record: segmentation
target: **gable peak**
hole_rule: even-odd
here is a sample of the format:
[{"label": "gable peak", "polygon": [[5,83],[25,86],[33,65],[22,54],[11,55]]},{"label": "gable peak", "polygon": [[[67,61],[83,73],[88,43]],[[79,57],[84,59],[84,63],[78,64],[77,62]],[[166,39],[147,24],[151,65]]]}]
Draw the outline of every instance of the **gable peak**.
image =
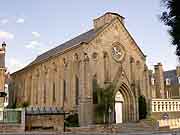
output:
[{"label": "gable peak", "polygon": [[125,18],[117,13],[110,12],[106,12],[105,14],[93,20],[94,24],[94,28],[97,29],[101,27],[106,24],[110,23],[113,19],[118,18],[119,18],[119,19],[123,24],[124,22],[124,20]]}]

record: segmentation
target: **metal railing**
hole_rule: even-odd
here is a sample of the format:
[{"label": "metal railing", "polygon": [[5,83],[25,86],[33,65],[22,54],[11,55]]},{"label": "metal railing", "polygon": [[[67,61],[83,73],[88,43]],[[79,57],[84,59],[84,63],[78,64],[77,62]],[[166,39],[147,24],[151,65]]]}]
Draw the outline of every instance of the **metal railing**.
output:
[{"label": "metal railing", "polygon": [[21,116],[22,110],[18,109],[6,109],[4,110],[0,110],[0,123],[10,123],[10,124],[12,123],[15,124],[13,123],[17,124],[15,123],[20,124],[21,122]]}]

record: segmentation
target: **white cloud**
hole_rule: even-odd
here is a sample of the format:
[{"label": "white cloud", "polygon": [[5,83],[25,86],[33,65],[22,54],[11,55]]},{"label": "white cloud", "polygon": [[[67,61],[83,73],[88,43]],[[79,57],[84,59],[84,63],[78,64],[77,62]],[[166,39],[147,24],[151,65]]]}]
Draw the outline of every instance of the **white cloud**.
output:
[{"label": "white cloud", "polygon": [[26,64],[19,61],[18,59],[14,58],[10,58],[8,59],[7,60],[7,65],[8,69],[11,73],[16,71],[24,67]]},{"label": "white cloud", "polygon": [[0,39],[13,39],[14,37],[15,36],[11,33],[3,31],[0,30]]},{"label": "white cloud", "polygon": [[51,46],[46,46],[44,43],[34,40],[32,41],[31,41],[26,45],[24,46],[28,49],[29,49],[33,50],[38,51],[39,54],[41,54],[49,50],[50,48],[51,50]]},{"label": "white cloud", "polygon": [[40,36],[40,33],[36,32],[32,32],[32,35],[37,38],[41,37]]},{"label": "white cloud", "polygon": [[38,41],[31,41],[24,47],[31,49],[38,49],[38,50],[42,48],[42,43],[41,43]]},{"label": "white cloud", "polygon": [[24,23],[26,21],[22,18],[18,18],[16,21],[16,23]]},{"label": "white cloud", "polygon": [[0,22],[2,24],[6,24],[10,21],[7,19],[2,19]]}]

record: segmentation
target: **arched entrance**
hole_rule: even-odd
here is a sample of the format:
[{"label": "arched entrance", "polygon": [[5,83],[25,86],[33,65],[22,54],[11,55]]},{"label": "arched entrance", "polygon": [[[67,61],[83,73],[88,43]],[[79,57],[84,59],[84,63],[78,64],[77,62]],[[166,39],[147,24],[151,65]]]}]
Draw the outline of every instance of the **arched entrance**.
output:
[{"label": "arched entrance", "polygon": [[125,83],[121,83],[120,87],[116,90],[115,95],[115,119],[116,123],[120,123],[132,121],[136,121],[137,119],[137,105],[134,94],[131,90]]},{"label": "arched entrance", "polygon": [[115,96],[115,109],[116,117],[115,115],[116,119],[116,123],[122,123],[123,121],[123,116],[122,118],[123,112],[122,110],[123,108],[122,109],[123,105],[124,99],[121,93],[119,92],[121,91],[118,91]]}]

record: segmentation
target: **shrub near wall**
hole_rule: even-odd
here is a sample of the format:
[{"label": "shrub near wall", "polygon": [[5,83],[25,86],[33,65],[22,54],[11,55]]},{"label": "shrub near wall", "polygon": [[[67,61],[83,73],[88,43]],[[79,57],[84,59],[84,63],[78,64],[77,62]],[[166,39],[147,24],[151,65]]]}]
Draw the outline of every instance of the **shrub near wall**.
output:
[{"label": "shrub near wall", "polygon": [[145,96],[140,96],[138,100],[140,101],[138,101],[139,103],[139,119],[145,119],[147,114],[147,110],[146,101],[144,97]]}]

